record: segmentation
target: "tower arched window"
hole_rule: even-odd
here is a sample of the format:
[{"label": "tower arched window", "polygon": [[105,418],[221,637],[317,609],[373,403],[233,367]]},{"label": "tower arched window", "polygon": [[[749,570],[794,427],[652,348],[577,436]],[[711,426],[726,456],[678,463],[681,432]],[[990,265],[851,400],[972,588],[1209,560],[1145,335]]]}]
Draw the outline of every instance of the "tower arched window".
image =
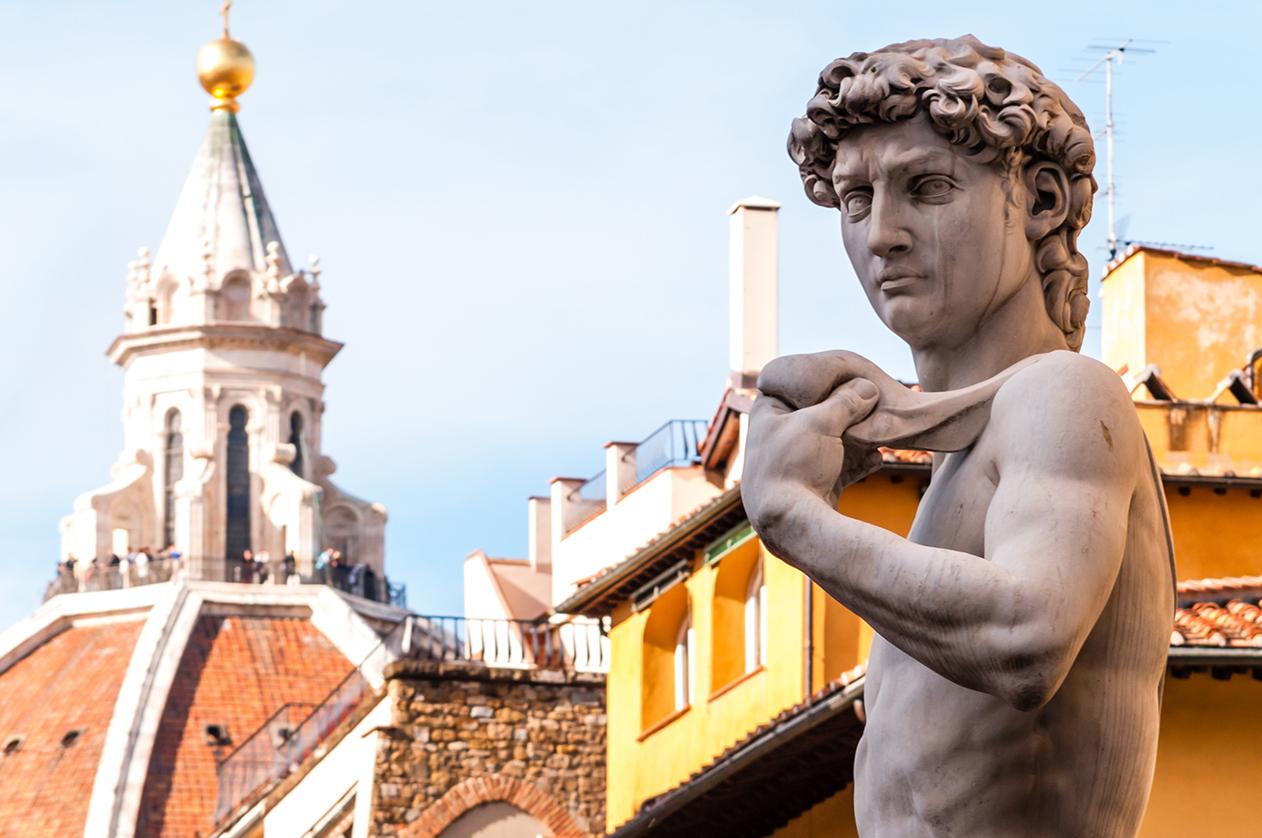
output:
[{"label": "tower arched window", "polygon": [[161,286],[156,303],[156,325],[168,325],[174,321],[175,296],[176,286],[174,282],[168,281]]},{"label": "tower arched window", "polygon": [[291,471],[299,477],[303,477],[303,418],[301,412],[295,411],[290,416],[290,432],[288,443],[294,447],[295,451],[294,458],[290,464]]},{"label": "tower arched window", "polygon": [[173,409],[167,413],[165,427],[164,491],[164,511],[163,526],[164,538],[163,547],[176,544],[175,484],[183,477],[183,441],[181,425],[181,413],[177,410]]},{"label": "tower arched window", "polygon": [[306,330],[309,326],[307,314],[309,309],[307,288],[299,283],[295,283],[288,291],[283,310],[283,325]]},{"label": "tower arched window", "polygon": [[245,274],[238,273],[232,275],[225,279],[220,290],[217,305],[218,320],[226,321],[248,321],[250,317],[250,308],[251,286],[249,278]]},{"label": "tower arched window", "polygon": [[235,560],[241,558],[244,551],[251,548],[250,519],[250,487],[248,421],[248,412],[243,406],[237,405],[230,409],[226,451],[226,524],[225,545],[227,558]]}]

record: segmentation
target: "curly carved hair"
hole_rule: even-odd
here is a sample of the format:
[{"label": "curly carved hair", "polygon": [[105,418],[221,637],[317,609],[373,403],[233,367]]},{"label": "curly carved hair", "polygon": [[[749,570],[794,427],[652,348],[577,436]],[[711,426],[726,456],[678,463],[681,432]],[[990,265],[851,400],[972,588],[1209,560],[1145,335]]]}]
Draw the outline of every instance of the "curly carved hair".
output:
[{"label": "curly carved hair", "polygon": [[1091,133],[1079,108],[1030,61],[967,35],[957,39],[917,40],[891,45],[872,53],[860,52],[832,62],[820,74],[818,91],[808,103],[805,116],[794,119],[788,142],[789,155],[798,165],[808,198],[821,206],[840,207],[831,176],[838,146],[852,128],[880,122],[893,123],[924,112],[935,129],[976,161],[998,165],[1008,175],[1029,160],[1053,161],[1063,169],[1070,183],[1066,221],[1036,244],[1035,261],[1041,277],[1047,311],[1074,351],[1081,347],[1089,303],[1087,294],[1088,264],[1077,248],[1078,233],[1089,222],[1096,183],[1092,175],[1095,156]]}]

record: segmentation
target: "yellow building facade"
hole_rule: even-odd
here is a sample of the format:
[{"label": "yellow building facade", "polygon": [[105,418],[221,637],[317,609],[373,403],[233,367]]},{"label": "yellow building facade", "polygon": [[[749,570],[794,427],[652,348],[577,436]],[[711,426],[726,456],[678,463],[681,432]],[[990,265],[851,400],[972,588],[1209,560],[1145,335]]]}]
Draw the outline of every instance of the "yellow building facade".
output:
[{"label": "yellow building facade", "polygon": [[[731,487],[574,594],[557,610],[609,618],[612,665],[608,681],[608,831],[615,835],[707,835],[843,836],[855,834],[850,783],[854,745],[862,729],[863,669],[872,634],[868,626],[762,547],[747,525],[731,469],[739,469],[740,440],[717,454],[721,434],[712,433],[703,452],[708,470]],[[1254,535],[1262,529],[1262,427],[1257,370],[1262,342],[1262,268],[1140,248],[1112,264],[1103,282],[1103,359],[1125,379],[1164,476],[1181,583],[1175,618],[1155,780],[1143,836],[1200,835],[1207,812],[1242,835],[1262,835],[1262,821],[1253,810],[1262,776],[1254,755],[1262,737],[1262,556]],[[928,457],[917,452],[887,452],[886,468],[847,490],[840,511],[905,535],[929,480]],[[711,428],[725,420],[722,407]]]}]

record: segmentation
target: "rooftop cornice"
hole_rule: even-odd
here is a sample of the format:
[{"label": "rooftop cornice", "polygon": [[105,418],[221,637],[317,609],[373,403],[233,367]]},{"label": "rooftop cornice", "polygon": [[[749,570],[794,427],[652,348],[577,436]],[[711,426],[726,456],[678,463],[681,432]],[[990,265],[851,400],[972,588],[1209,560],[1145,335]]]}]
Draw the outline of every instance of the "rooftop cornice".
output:
[{"label": "rooftop cornice", "polygon": [[107,357],[116,364],[125,365],[136,355],[152,350],[168,351],[174,348],[191,347],[255,346],[314,356],[324,366],[340,351],[344,344],[327,339],[317,334],[294,328],[252,323],[212,323],[208,324],[158,327],[121,335],[115,339],[106,352]]},{"label": "rooftop cornice", "polygon": [[1105,279],[1123,264],[1136,255],[1147,254],[1175,258],[1179,260],[1232,269],[1242,270],[1262,274],[1262,266],[1242,261],[1230,260],[1182,251],[1175,249],[1135,243],[1130,245],[1115,259],[1106,264],[1103,275]]}]

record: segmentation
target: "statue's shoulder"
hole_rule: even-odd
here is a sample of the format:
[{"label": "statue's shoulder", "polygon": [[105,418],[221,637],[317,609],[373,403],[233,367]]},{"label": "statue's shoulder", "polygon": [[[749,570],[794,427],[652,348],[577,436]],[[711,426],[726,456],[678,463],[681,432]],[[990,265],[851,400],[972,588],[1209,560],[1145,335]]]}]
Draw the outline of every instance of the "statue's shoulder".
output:
[{"label": "statue's shoulder", "polygon": [[991,420],[1013,429],[1022,445],[1027,445],[1030,439],[1055,439],[1067,434],[1082,443],[1098,437],[1106,447],[1113,448],[1120,442],[1128,443],[1142,439],[1142,430],[1129,393],[1117,372],[1097,360],[1071,351],[1056,351],[1043,356],[1018,371],[1001,387],[994,400]]}]

